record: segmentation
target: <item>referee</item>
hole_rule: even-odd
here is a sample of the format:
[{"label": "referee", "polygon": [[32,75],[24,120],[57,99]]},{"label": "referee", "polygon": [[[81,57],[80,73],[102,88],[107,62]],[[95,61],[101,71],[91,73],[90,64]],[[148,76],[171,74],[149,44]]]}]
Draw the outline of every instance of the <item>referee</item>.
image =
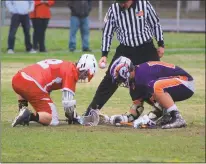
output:
[{"label": "referee", "polygon": [[[102,56],[99,62],[99,67],[102,62],[107,62],[107,57],[109,52],[112,39],[115,31],[120,45],[116,48],[116,52],[107,70],[103,80],[101,82],[91,103],[87,109],[85,115],[88,115],[91,108],[94,109],[101,109],[103,106],[118,88],[118,84],[112,83],[112,78],[109,72],[110,67],[115,60],[120,56],[124,56],[128,58],[136,65],[149,61],[159,61],[164,53],[164,45],[163,32],[160,24],[159,19],[154,9],[149,1],[141,0],[116,0],[116,2],[111,5],[107,12],[104,20],[105,24],[103,29],[102,40]],[[158,44],[158,49],[155,48],[152,38],[154,36]],[[130,93],[132,100],[135,100],[134,96]]]}]

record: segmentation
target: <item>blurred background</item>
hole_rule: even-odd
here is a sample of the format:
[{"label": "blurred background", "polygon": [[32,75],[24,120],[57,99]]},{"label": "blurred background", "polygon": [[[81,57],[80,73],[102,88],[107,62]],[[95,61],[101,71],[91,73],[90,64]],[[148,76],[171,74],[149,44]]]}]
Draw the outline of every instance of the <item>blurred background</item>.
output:
[{"label": "blurred background", "polygon": [[[193,1],[189,0],[182,1],[174,0],[151,0],[150,3],[152,4],[160,18],[160,21],[164,31],[185,32],[205,32],[205,0],[197,0]],[[69,22],[70,16],[70,10],[68,7],[68,1],[56,1],[54,6],[51,9],[52,13],[52,17],[48,26],[56,28],[56,27],[69,28],[70,26]],[[114,1],[96,1],[92,0],[92,10],[90,14],[90,29],[99,29],[101,30],[104,24],[104,17],[109,7]],[[10,25],[10,15],[5,6],[5,2],[1,0],[1,25],[6,26]]]}]

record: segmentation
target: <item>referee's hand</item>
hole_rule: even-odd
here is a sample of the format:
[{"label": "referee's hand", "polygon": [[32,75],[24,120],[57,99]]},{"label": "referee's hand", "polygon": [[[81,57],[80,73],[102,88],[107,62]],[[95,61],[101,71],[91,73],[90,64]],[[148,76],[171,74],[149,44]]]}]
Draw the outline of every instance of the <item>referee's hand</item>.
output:
[{"label": "referee's hand", "polygon": [[164,48],[163,47],[159,47],[157,50],[158,55],[160,58],[163,57],[164,53]]},{"label": "referee's hand", "polygon": [[106,56],[102,56],[101,59],[100,58],[98,65],[99,63],[99,67],[103,69],[104,68],[106,67],[104,67],[102,67],[102,63],[106,64],[104,65],[106,66],[107,62],[107,57]]}]

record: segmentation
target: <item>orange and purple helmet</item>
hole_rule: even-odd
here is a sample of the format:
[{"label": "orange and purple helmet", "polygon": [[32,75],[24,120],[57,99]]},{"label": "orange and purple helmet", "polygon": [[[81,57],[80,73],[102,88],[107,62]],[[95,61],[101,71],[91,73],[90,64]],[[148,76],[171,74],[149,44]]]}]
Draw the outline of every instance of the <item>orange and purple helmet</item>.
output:
[{"label": "orange and purple helmet", "polygon": [[129,59],[125,57],[121,56],[115,60],[112,64],[110,68],[110,73],[112,77],[113,82],[119,84],[123,83],[127,86],[129,83],[130,71],[131,73],[131,68],[133,65],[130,59]]}]

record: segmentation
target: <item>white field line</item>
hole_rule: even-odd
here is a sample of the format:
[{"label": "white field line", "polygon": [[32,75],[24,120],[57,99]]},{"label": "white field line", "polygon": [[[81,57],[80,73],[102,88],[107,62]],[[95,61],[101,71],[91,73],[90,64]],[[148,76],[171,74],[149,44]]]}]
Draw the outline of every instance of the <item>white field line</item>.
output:
[{"label": "white field line", "polygon": [[[175,48],[169,49],[165,48],[165,52],[176,52],[191,51],[195,51],[193,52],[198,51],[205,51],[205,48]],[[73,52],[69,52],[69,50],[51,50],[53,51],[48,51],[48,55],[50,53],[78,53],[82,52],[81,50],[77,50]],[[29,54],[25,52],[17,52],[13,54],[9,54],[9,55],[22,54]],[[99,49],[92,49],[92,52],[90,53],[95,52],[101,52],[101,50]],[[115,49],[110,49],[110,52],[114,52],[117,50]],[[5,53],[6,55],[6,52],[2,52],[3,54]],[[34,55],[36,54],[32,54],[30,55]],[[47,54],[46,52],[45,54]]]},{"label": "white field line", "polygon": [[[169,49],[165,48],[165,51],[168,52],[173,52],[178,51],[176,52],[181,51],[202,51],[206,49],[203,48],[181,48],[177,49],[179,48],[175,49],[177,48],[173,49]],[[93,49],[92,52],[101,52],[101,50],[99,49]],[[117,50],[115,49],[110,49],[110,52],[114,52]],[[75,52],[74,50],[74,54],[76,52],[77,53],[78,51],[78,53],[83,51],[79,50],[76,50]],[[61,52],[61,50],[57,51],[50,51],[53,52]],[[62,50],[62,52],[68,51],[67,52],[70,50]]]}]

